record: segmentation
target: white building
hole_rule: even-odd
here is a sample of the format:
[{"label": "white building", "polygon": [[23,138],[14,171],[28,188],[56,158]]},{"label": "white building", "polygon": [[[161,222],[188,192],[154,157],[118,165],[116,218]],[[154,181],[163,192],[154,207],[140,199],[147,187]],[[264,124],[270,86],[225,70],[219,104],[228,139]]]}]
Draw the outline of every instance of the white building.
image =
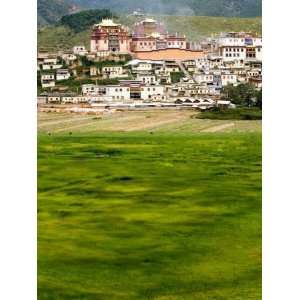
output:
[{"label": "white building", "polygon": [[73,54],[76,55],[83,56],[87,55],[88,51],[86,50],[85,46],[74,46],[73,49]]},{"label": "white building", "polygon": [[64,53],[63,55],[62,53],[62,57],[61,55],[62,59],[66,62],[65,63],[69,65],[73,63],[73,62],[77,60],[76,54],[75,56],[73,53]]},{"label": "white building", "polygon": [[47,58],[43,60],[42,65],[42,70],[51,70],[60,69],[62,66],[62,64],[58,62],[58,59],[56,58]]},{"label": "white building", "polygon": [[222,86],[227,86],[225,85],[231,84],[235,85],[237,82],[237,75],[233,74],[229,74],[223,73],[221,76],[221,82]]},{"label": "white building", "polygon": [[244,33],[230,33],[225,36],[218,39],[218,43],[219,47],[219,54],[225,61],[232,60],[252,60],[250,59],[262,60],[262,38],[254,36],[250,34]]},{"label": "white building", "polygon": [[48,103],[60,103],[61,99],[62,98],[58,95],[50,95],[52,96],[48,96]]},{"label": "white building", "polygon": [[150,85],[157,84],[157,81],[155,75],[142,74],[138,74],[137,76],[137,80],[139,80],[145,84]]},{"label": "white building", "polygon": [[41,77],[41,82],[42,88],[47,88],[56,86],[55,85],[55,75],[53,74],[42,74]]},{"label": "white building", "polygon": [[130,87],[123,86],[119,85],[115,85],[111,86],[106,86],[105,89],[105,94],[107,98],[112,100],[113,101],[124,101],[129,100],[131,99],[130,88]]},{"label": "white building", "polygon": [[146,86],[141,87],[141,99],[144,100],[155,100],[153,101],[161,100],[165,100],[165,97],[164,86],[159,85],[151,86],[146,85]]},{"label": "white building", "polygon": [[82,91],[83,95],[99,95],[104,93],[105,91],[105,87],[93,84],[85,84],[83,85],[82,86]]},{"label": "white building", "polygon": [[102,75],[112,79],[113,78],[127,77],[127,74],[123,74],[123,67],[121,66],[106,66],[102,67],[102,72],[101,70]]},{"label": "white building", "polygon": [[148,62],[140,62],[134,65],[132,65],[132,72],[134,73],[143,72],[147,72],[148,70],[148,72],[152,71],[152,64]]},{"label": "white building", "polygon": [[214,79],[214,75],[210,73],[195,73],[193,77],[196,81],[196,82],[201,84],[202,83],[213,83]]},{"label": "white building", "polygon": [[61,70],[57,70],[56,75],[56,79],[57,81],[68,80],[70,77],[71,76],[68,69],[59,69]]}]

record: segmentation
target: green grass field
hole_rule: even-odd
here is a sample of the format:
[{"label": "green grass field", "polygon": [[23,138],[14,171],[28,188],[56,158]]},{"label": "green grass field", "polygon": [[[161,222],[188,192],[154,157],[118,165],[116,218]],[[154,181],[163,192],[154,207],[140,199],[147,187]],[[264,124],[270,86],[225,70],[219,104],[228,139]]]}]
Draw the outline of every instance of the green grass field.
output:
[{"label": "green grass field", "polygon": [[[260,131],[197,133],[184,129],[181,135],[176,131],[161,132],[133,131],[128,132],[112,131],[78,131],[74,129],[72,136],[63,131],[54,132],[49,136],[40,130],[38,138],[38,300],[120,300],[124,299],[189,300],[261,299],[261,135]],[[207,120],[192,120],[200,123]]]},{"label": "green grass field", "polygon": [[[155,18],[165,23],[168,31],[173,33],[177,32],[185,36],[190,40],[198,40],[203,37],[222,32],[235,31],[249,31],[256,32],[261,34],[261,26],[262,28],[261,18],[234,18],[218,17],[196,16],[152,16]],[[74,45],[83,44],[89,48],[90,34],[90,30],[86,30],[79,33],[75,33],[71,30],[63,26],[51,26],[47,27],[41,28],[38,31],[38,48],[55,49],[71,49]],[[138,20],[133,17],[120,16],[122,17],[117,21],[132,28],[133,24]]]}]

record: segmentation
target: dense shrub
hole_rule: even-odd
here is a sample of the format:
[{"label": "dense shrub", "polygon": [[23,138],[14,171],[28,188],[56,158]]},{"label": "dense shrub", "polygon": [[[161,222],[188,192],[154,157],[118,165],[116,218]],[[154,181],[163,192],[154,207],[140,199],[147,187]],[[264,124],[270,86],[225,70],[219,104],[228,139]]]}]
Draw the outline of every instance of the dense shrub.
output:
[{"label": "dense shrub", "polygon": [[215,109],[203,112],[200,113],[196,115],[196,118],[201,119],[207,119],[226,120],[261,120],[262,118],[262,112],[260,109],[256,108],[245,108],[227,109],[223,109],[215,108]]},{"label": "dense shrub", "polygon": [[110,10],[106,9],[101,9],[103,10],[87,10],[83,11],[73,14],[63,16],[60,21],[61,25],[63,25],[67,26],[77,33],[83,31],[87,29],[93,25],[100,22],[103,18],[110,18],[114,16]]}]

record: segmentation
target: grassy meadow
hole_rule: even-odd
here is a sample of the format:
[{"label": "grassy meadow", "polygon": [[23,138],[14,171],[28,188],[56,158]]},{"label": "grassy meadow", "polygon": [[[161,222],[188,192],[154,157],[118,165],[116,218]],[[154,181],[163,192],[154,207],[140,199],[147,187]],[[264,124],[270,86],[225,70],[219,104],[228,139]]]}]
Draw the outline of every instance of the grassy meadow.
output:
[{"label": "grassy meadow", "polygon": [[[249,31],[261,33],[261,17],[253,18],[240,18],[218,17],[196,16],[169,16],[165,15],[163,16],[153,16],[153,18],[164,22],[168,31],[173,33],[177,32],[185,36],[190,40],[197,41],[203,37],[222,32],[235,31]],[[48,49],[70,49],[75,45],[82,44],[89,48],[90,36],[90,30],[86,30],[78,33],[73,32],[72,30],[64,26],[47,26],[38,29],[38,47]],[[137,21],[137,18],[130,16],[121,16],[117,21],[132,28],[133,24]]]},{"label": "grassy meadow", "polygon": [[[48,135],[40,129],[38,137],[38,300],[142,300],[146,299],[165,300],[194,300],[261,299],[261,135],[260,131],[205,132],[191,133],[187,130],[180,134],[175,131],[166,132],[141,130],[124,132],[116,131],[78,131],[74,128],[72,133],[58,131]],[[206,122],[196,119],[192,122]]]}]

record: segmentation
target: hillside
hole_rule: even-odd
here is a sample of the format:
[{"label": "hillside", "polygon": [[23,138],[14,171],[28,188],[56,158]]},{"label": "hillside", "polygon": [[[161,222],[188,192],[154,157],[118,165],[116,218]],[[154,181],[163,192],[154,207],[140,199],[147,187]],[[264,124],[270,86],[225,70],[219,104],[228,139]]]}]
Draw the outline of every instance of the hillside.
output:
[{"label": "hillside", "polygon": [[79,10],[79,7],[64,0],[37,0],[37,10],[38,22],[38,26],[42,26],[50,24],[53,24],[59,21],[61,17],[68,14],[76,11]]},{"label": "hillside", "polygon": [[130,13],[139,8],[143,10],[144,12],[154,14],[183,15],[196,15],[217,16],[240,17],[252,17],[261,16],[261,0],[151,0],[153,1],[145,0],[109,0],[111,1],[103,0],[72,0],[72,3],[84,8],[108,8],[116,12],[123,13]]},{"label": "hillside", "polygon": [[85,9],[109,9],[115,13],[126,14],[130,14],[135,10],[140,9],[145,13],[157,15],[174,15],[197,16],[212,16],[235,17],[254,17],[261,16],[261,0],[151,0],[139,0],[138,2],[135,0],[84,0],[37,0],[38,8],[38,26],[43,26],[57,23],[62,16],[69,14],[73,12]]},{"label": "hillside", "polygon": [[[187,38],[193,40],[197,40],[201,37],[227,31],[251,31],[261,33],[261,18],[234,18],[214,17],[192,16],[154,16],[158,19],[164,21],[169,32],[178,32],[182,34],[186,34]],[[38,30],[38,46],[43,48],[64,49],[68,49],[77,44],[83,44],[89,48],[89,42],[90,28],[81,32],[76,33],[66,26],[52,26],[50,27],[43,27]],[[131,27],[136,20],[134,17],[121,16],[118,21]]]}]

